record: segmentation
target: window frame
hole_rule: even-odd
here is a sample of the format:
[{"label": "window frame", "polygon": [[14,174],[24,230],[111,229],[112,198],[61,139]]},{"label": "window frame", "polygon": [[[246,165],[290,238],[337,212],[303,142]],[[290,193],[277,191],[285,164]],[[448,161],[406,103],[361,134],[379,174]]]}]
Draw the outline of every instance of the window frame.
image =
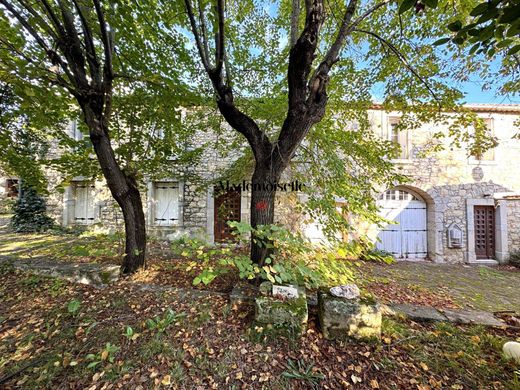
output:
[{"label": "window frame", "polygon": [[[413,160],[412,151],[412,139],[410,130],[396,131],[394,130],[394,126],[397,126],[400,122],[400,117],[395,117],[389,116],[387,119],[387,132],[386,136],[387,140],[398,144],[401,150],[400,155],[396,158],[391,159],[392,162],[403,163],[408,163]],[[404,145],[401,143],[403,139],[400,137],[404,137]]]},{"label": "window frame", "polygon": [[[492,152],[492,159],[486,159],[478,158],[473,154],[468,157],[468,164],[473,165],[497,165],[496,156],[496,147],[488,150],[480,157],[484,157],[488,153]],[[495,130],[494,126],[495,120],[491,115],[487,117],[478,117],[483,120],[490,131],[492,137],[495,135]]]}]

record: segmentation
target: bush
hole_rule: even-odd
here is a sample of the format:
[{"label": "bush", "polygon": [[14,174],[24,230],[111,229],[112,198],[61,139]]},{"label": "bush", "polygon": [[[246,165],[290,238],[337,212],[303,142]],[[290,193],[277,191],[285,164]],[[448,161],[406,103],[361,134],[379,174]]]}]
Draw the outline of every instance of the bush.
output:
[{"label": "bush", "polygon": [[509,261],[510,264],[518,268],[520,268],[520,251],[515,251],[510,254]]},{"label": "bush", "polygon": [[192,281],[196,285],[201,283],[208,284],[220,275],[234,269],[238,272],[240,278],[250,280],[254,279],[265,280],[280,284],[296,284],[310,288],[317,288],[321,286],[343,284],[354,281],[353,264],[346,257],[346,252],[340,248],[315,246],[299,234],[293,233],[277,225],[263,225],[253,229],[249,224],[238,222],[229,222],[234,228],[238,241],[238,245],[243,244],[246,248],[252,233],[261,245],[273,250],[271,256],[265,260],[265,264],[261,267],[252,262],[248,254],[235,251],[228,247],[208,247],[196,241],[187,242],[182,245],[182,256],[191,258],[193,265],[202,265],[203,271]]},{"label": "bush", "polygon": [[46,204],[44,199],[38,194],[34,188],[22,185],[20,195],[14,207],[14,215],[11,220],[11,224],[14,230],[18,232],[40,232],[52,228],[54,224],[52,219],[46,215]]}]

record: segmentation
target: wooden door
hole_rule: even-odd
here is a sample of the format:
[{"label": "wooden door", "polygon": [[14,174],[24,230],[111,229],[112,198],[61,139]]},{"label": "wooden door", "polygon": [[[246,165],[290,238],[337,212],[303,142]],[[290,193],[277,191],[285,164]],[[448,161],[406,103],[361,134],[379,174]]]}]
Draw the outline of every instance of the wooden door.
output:
[{"label": "wooden door", "polygon": [[475,251],[477,259],[493,259],[495,256],[495,210],[493,206],[474,206],[474,217],[475,239]]},{"label": "wooden door", "polygon": [[240,191],[235,191],[219,192],[215,188],[214,219],[214,231],[215,241],[225,241],[233,239],[232,231],[233,229],[228,225],[227,221],[240,221],[241,197]]},{"label": "wooden door", "polygon": [[378,201],[379,211],[380,215],[386,219],[397,223],[385,225],[379,232],[376,248],[392,254],[395,258],[402,259],[423,259],[427,257],[427,205],[423,200],[412,194],[404,190],[391,189],[381,195]]}]

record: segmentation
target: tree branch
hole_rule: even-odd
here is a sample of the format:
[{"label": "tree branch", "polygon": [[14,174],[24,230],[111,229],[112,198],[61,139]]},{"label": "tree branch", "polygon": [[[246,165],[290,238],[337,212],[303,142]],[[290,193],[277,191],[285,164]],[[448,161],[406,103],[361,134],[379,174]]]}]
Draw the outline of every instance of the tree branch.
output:
[{"label": "tree branch", "polygon": [[224,0],[217,0],[217,9],[216,9],[218,17],[218,28],[217,33],[215,37],[216,44],[215,61],[215,73],[220,74],[222,70],[224,61],[225,51],[224,11]]},{"label": "tree branch", "polygon": [[63,23],[65,31],[59,42],[62,47],[63,53],[70,63],[76,78],[78,79],[78,85],[84,86],[88,85],[85,70],[85,58],[79,36],[74,23],[74,18],[72,14],[65,4],[61,0],[57,0],[62,14]]},{"label": "tree branch", "polygon": [[28,22],[12,5],[5,0],[0,0],[0,4],[4,6],[26,30],[35,40],[37,43],[44,51],[52,63],[60,65],[63,71],[66,75],[70,82],[75,82],[75,79],[71,73],[66,62],[52,49],[48,47],[45,41]]},{"label": "tree branch", "polygon": [[185,0],[185,4],[190,23],[191,27],[195,40],[197,49],[199,53],[199,56],[206,72],[209,74],[212,68],[208,61],[208,57],[205,56],[205,53],[198,30],[190,0]]},{"label": "tree branch", "polygon": [[353,31],[364,33],[370,35],[374,37],[389,48],[405,66],[409,70],[427,89],[435,100],[439,102],[440,100],[435,92],[426,80],[420,75],[418,73],[409,63],[405,56],[391,43],[386,40],[379,35],[373,32],[365,30],[359,29],[354,29]]},{"label": "tree branch", "polygon": [[18,0],[25,10],[27,10],[43,27],[47,32],[53,39],[58,40],[58,33],[54,31],[52,27],[34,10],[34,8],[24,1],[22,0]]},{"label": "tree branch", "polygon": [[103,43],[105,60],[104,63],[104,70],[105,84],[113,79],[113,67],[112,60],[113,44],[112,39],[108,32],[107,25],[102,8],[100,4],[99,0],[93,0],[94,5],[100,27],[101,39]]},{"label": "tree branch", "polygon": [[386,5],[390,3],[390,0],[384,0],[381,2],[376,4],[370,8],[354,20],[348,27],[348,33],[352,32],[355,28],[369,16],[377,10]]},{"label": "tree branch", "polygon": [[87,57],[92,77],[98,85],[101,81],[99,71],[100,64],[99,63],[95,49],[94,41],[92,32],[80,5],[78,4],[77,0],[72,0],[77,11],[81,22],[83,33],[85,38],[85,42]]},{"label": "tree branch", "polygon": [[323,0],[306,0],[307,12],[305,27],[295,45],[291,48],[289,56],[289,62],[287,75],[288,79],[289,111],[299,110],[300,111],[304,109],[303,105],[307,94],[307,82],[315,56],[319,38],[319,32],[324,20],[324,9]]},{"label": "tree branch", "polygon": [[333,64],[337,62],[339,57],[339,53],[344,44],[349,31],[349,24],[355,11],[356,11],[358,0],[350,0],[346,10],[340,27],[333,43],[328,50],[318,68],[315,74],[309,83],[311,87],[315,79],[318,75],[323,76],[327,76]]},{"label": "tree branch", "polygon": [[292,0],[291,26],[290,37],[290,48],[292,48],[296,43],[298,35],[299,18],[300,12],[300,0]]},{"label": "tree branch", "polygon": [[202,40],[204,51],[204,55],[207,60],[209,57],[209,50],[207,36],[207,30],[204,16],[202,8],[201,3],[199,0],[198,2],[199,18],[199,22],[201,26]]}]

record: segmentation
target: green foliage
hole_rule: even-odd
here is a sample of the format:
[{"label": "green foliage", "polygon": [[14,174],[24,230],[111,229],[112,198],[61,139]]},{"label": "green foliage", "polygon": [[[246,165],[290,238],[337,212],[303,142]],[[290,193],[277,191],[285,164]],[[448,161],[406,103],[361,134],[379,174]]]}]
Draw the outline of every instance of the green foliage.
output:
[{"label": "green foliage", "polygon": [[520,51],[520,3],[509,0],[495,0],[480,3],[473,8],[469,14],[469,20],[464,20],[465,24],[460,20],[456,20],[448,25],[448,29],[456,34],[450,39],[454,43],[460,45],[466,43],[471,44],[470,53],[480,54],[484,53],[490,57],[493,57],[497,51],[504,51],[507,56],[513,55]]},{"label": "green foliage", "polygon": [[11,220],[11,224],[15,231],[20,232],[40,232],[52,228],[54,224],[53,220],[46,215],[46,202],[37,192],[33,187],[22,184],[20,194],[14,208],[14,214]]},{"label": "green foliage", "polygon": [[387,264],[391,264],[395,262],[395,258],[391,254],[383,250],[373,249],[362,254],[361,259],[367,261],[372,261],[383,262]]},{"label": "green foliage", "polygon": [[22,285],[29,287],[33,287],[38,285],[42,282],[42,278],[40,276],[36,275],[30,275],[22,280]]},{"label": "green foliage", "polygon": [[114,363],[116,354],[120,349],[119,347],[109,342],[107,342],[104,349],[100,352],[96,354],[89,354],[86,356],[86,360],[91,362],[87,366],[87,368],[92,369],[99,365],[103,363],[103,362]]},{"label": "green foliage", "polygon": [[509,263],[514,266],[518,268],[520,268],[520,251],[514,251],[516,252],[512,252],[509,257]]},{"label": "green foliage", "polygon": [[78,314],[80,310],[81,306],[81,301],[80,301],[77,299],[73,299],[67,303],[67,311],[71,316],[76,317]]},{"label": "green foliage", "polygon": [[217,277],[232,270],[237,272],[241,279],[251,280],[256,279],[265,280],[280,284],[296,284],[311,288],[316,288],[322,285],[344,284],[354,280],[353,263],[347,259],[348,253],[344,248],[336,247],[324,247],[314,246],[300,234],[291,232],[286,229],[276,225],[262,225],[254,229],[248,224],[241,222],[228,222],[234,228],[238,247],[246,248],[252,234],[257,244],[272,250],[272,255],[266,259],[263,267],[253,263],[246,252],[233,250],[229,247],[209,247],[202,245],[195,241],[191,246],[187,245],[181,254],[193,261],[188,263],[188,270],[198,267],[202,267],[202,271],[194,279],[193,284],[209,284]]},{"label": "green foliage", "polygon": [[63,280],[59,279],[56,278],[53,282],[51,286],[49,288],[51,296],[56,297],[60,295],[64,292],[64,284]]},{"label": "green foliage", "polygon": [[318,388],[320,381],[326,377],[322,373],[318,371],[313,369],[315,364],[311,363],[307,365],[303,359],[296,360],[288,359],[286,366],[286,370],[282,372],[282,376],[290,379],[294,379],[305,382],[312,388]]},{"label": "green foliage", "polygon": [[14,208],[16,204],[16,199],[10,198],[3,198],[1,199],[0,200],[0,214],[11,214],[14,210]]},{"label": "green foliage", "polygon": [[160,333],[164,332],[170,325],[178,321],[186,316],[185,312],[177,313],[172,310],[173,309],[168,308],[163,314],[146,320],[146,325],[149,330],[155,330]]}]

